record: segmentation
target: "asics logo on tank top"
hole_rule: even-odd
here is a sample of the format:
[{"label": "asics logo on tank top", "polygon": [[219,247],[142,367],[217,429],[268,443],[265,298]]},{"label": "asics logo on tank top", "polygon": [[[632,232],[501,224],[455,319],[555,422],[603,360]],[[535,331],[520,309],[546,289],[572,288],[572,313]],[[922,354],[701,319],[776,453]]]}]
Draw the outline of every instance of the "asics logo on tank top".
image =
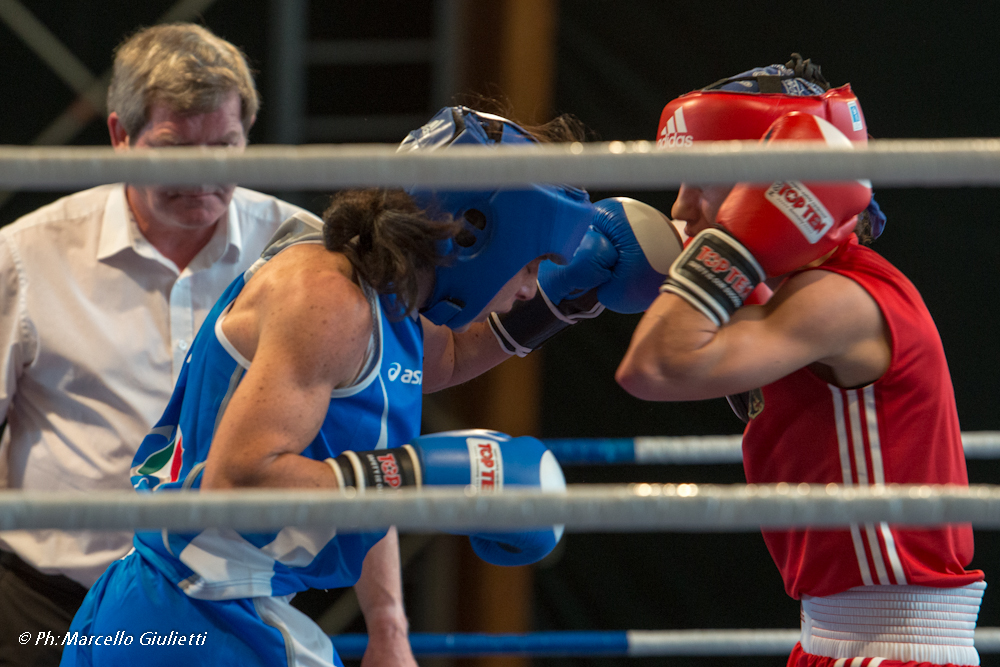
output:
[{"label": "asics logo on tank top", "polygon": [[400,383],[418,385],[422,384],[422,370],[403,369],[399,363],[394,362],[390,366],[387,372],[388,381],[393,382],[399,379]]},{"label": "asics logo on tank top", "polygon": [[693,137],[687,133],[687,126],[684,118],[683,107],[679,107],[669,119],[661,131],[657,141],[657,147],[688,147],[692,145],[693,141]]},{"label": "asics logo on tank top", "polygon": [[767,199],[779,209],[787,218],[793,222],[810,244],[814,244],[825,235],[835,222],[832,216],[813,193],[803,183],[791,181],[789,182],[775,182],[768,190],[765,195]]}]

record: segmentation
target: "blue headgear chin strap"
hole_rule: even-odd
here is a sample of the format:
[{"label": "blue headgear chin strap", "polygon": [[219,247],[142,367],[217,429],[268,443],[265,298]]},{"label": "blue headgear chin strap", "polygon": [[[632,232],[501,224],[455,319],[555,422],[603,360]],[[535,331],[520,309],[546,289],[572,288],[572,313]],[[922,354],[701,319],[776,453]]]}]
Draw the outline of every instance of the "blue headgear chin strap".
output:
[{"label": "blue headgear chin strap", "polygon": [[[593,209],[586,191],[566,186],[534,184],[523,189],[509,190],[454,191],[409,188],[409,194],[432,214],[445,213],[464,220],[464,230],[454,238],[442,244],[442,255],[450,257],[452,262],[436,269],[434,290],[420,312],[432,322],[456,329],[471,323],[509,280],[531,261],[542,255],[551,255],[566,262],[572,256],[593,218]],[[401,144],[398,151],[442,149],[454,145],[531,144],[537,140],[510,120],[459,106],[442,108],[425,126],[411,132]]]},{"label": "blue headgear chin strap", "polygon": [[[821,95],[831,86],[822,75],[820,67],[807,59],[803,60],[799,54],[793,53],[790,61],[784,65],[776,64],[765,67],[759,67],[716,82],[703,89],[753,93],[779,93],[795,96]],[[877,238],[883,233],[886,223],[886,217],[875,200],[874,195],[865,211],[869,216],[872,238]]]}]

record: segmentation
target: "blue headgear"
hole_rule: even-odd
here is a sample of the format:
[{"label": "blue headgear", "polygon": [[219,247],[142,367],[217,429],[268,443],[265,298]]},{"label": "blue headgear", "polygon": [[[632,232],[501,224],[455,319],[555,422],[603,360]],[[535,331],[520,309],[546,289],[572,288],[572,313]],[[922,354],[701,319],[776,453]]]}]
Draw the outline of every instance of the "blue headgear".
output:
[{"label": "blue headgear", "polygon": [[[776,64],[765,67],[759,67],[718,81],[703,89],[738,92],[757,93],[780,93],[792,96],[812,96],[821,95],[829,89],[830,85],[822,75],[820,66],[812,63],[810,59],[803,60],[799,54],[793,52],[792,59],[784,65]],[[869,217],[872,236],[877,239],[883,233],[886,223],[886,217],[875,200],[874,193],[866,210]]]},{"label": "blue headgear", "polygon": [[[457,329],[471,322],[510,279],[528,263],[541,255],[553,255],[565,262],[572,256],[593,218],[593,209],[586,191],[568,186],[535,184],[515,190],[449,191],[411,188],[407,191],[419,205],[431,211],[447,213],[464,222],[464,231],[443,244],[442,254],[451,258],[451,262],[436,269],[433,293],[420,312],[432,322]],[[507,119],[458,106],[442,108],[427,124],[409,134],[399,147],[399,151],[436,149],[461,144],[487,145],[536,143],[535,139],[523,129]],[[499,142],[488,135],[488,127],[498,125],[501,132]]]}]

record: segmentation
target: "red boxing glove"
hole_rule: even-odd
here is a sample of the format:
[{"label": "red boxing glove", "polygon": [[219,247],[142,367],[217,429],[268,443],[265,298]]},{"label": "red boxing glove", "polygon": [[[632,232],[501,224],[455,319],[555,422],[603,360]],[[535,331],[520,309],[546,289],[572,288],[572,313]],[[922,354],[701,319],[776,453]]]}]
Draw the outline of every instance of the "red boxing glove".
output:
[{"label": "red boxing glove", "polygon": [[[872,197],[870,182],[862,181],[805,184],[797,181],[783,181],[764,186],[757,184],[738,184],[723,203],[716,217],[717,224],[739,240],[760,264],[767,276],[783,275],[819,258],[845,241],[855,229],[856,215],[867,207]],[[779,141],[822,141],[828,146],[854,147],[848,138],[830,123],[816,116],[801,112],[793,112],[781,117],[772,124],[762,140],[764,144]]]},{"label": "red boxing glove", "polygon": [[[726,323],[733,312],[744,304],[757,285],[766,278],[785,274],[819,258],[845,241],[854,230],[857,214],[865,209],[871,198],[870,182],[862,181],[808,184],[796,181],[781,181],[766,185],[741,183],[737,185],[722,204],[716,218],[719,228],[706,229],[696,236],[674,263],[661,290],[677,293],[719,325]],[[780,118],[772,124],[762,140],[764,144],[777,141],[823,141],[826,145],[852,147],[851,142],[835,127],[823,119],[801,112],[793,112]]]}]

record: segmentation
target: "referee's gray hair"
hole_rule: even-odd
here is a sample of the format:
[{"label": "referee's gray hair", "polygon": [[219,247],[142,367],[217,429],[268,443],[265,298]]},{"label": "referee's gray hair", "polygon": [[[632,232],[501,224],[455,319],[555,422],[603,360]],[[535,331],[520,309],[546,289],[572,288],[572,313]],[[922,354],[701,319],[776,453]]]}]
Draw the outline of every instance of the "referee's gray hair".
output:
[{"label": "referee's gray hair", "polygon": [[157,102],[166,103],[172,110],[186,113],[203,113],[216,110],[232,92],[237,92],[241,101],[241,121],[246,135],[253,123],[260,103],[253,77],[242,52],[204,27],[189,23],[176,23],[149,27],[136,32],[117,47],[107,99],[108,112],[116,112],[127,134],[133,138],[146,126],[151,105]]}]

